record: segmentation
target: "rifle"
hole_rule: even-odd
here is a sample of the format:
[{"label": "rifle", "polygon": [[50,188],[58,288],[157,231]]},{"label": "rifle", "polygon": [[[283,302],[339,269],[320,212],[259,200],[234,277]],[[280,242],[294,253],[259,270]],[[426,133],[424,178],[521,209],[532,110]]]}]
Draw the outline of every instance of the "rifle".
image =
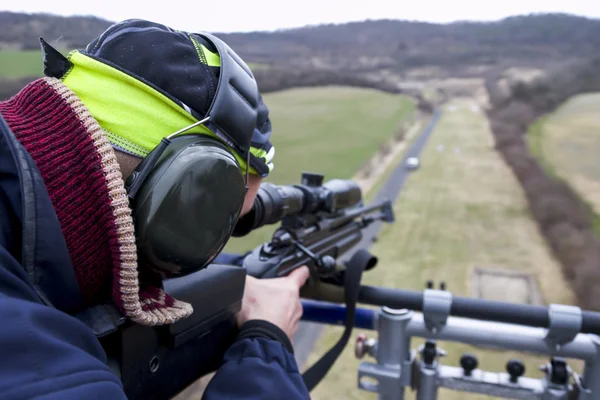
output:
[{"label": "rifle", "polygon": [[[453,296],[444,283],[436,291],[431,281],[424,292],[360,285],[361,273],[376,266],[378,260],[364,249],[360,249],[343,265],[333,260],[340,256],[340,249],[345,255],[359,239],[353,233],[360,225],[360,220],[349,223],[340,215],[335,223],[326,216],[321,220],[319,213],[301,214],[298,207],[286,218],[274,213],[272,218],[256,215],[249,226],[253,228],[262,226],[258,221],[283,220],[271,241],[256,248],[242,263],[250,274],[259,277],[281,276],[302,265],[310,265],[313,279],[301,292],[304,312],[302,320],[316,323],[346,326],[339,342],[303,375],[309,389],[313,389],[327,373],[347,343],[353,327],[376,331],[379,339],[368,339],[362,334],[355,341],[356,358],[371,357],[377,362],[362,362],[358,368],[358,389],[377,394],[379,399],[404,399],[407,388],[416,391],[416,400],[437,400],[439,388],[517,399],[562,400],[588,400],[600,398],[600,313],[565,305],[535,306]],[[447,353],[439,346],[438,341],[457,342],[494,349],[512,350],[548,356],[548,363],[539,367],[544,376],[538,379],[525,375],[525,365],[518,359],[507,360],[505,372],[490,372],[479,369],[476,355],[472,353],[463,354],[457,367],[442,364],[441,359]],[[345,209],[341,214],[349,217],[366,210],[381,210],[378,218],[393,223],[393,215],[389,201],[375,206]],[[352,183],[340,183],[329,185],[357,200],[358,194],[350,189]],[[584,360],[583,374],[579,375],[569,365],[569,359]],[[265,188],[271,195],[262,194],[261,198],[277,199],[277,189]],[[421,346],[411,349],[411,340],[416,337],[425,339]],[[380,306],[379,311],[356,307],[357,303]],[[330,190],[322,199],[333,197],[336,190]],[[289,197],[307,198],[298,194]],[[352,244],[345,245],[345,240],[350,240]],[[317,176],[317,188],[321,184]],[[266,200],[275,203],[280,200]]]},{"label": "rifle", "polygon": [[245,257],[243,264],[249,275],[259,278],[269,278],[285,276],[295,269],[305,265],[310,269],[312,279],[319,280],[333,278],[346,269],[338,262],[363,238],[363,230],[378,220],[390,223],[394,222],[392,203],[388,200],[369,206],[364,206],[360,187],[352,180],[335,179],[323,184],[323,175],[308,173],[302,173],[302,184],[282,186],[266,183],[261,184],[252,211],[243,217],[236,227],[233,236],[242,236],[265,225],[281,222],[280,226],[274,233],[270,241],[259,246]]},{"label": "rifle", "polygon": [[[243,266],[213,264],[205,269],[183,277],[168,279],[163,282],[164,290],[175,298],[192,304],[195,312],[187,319],[168,326],[152,327],[141,326],[122,319],[113,308],[105,305],[91,309],[78,317],[93,329],[107,354],[109,363],[120,378],[129,399],[170,399],[201,377],[218,369],[224,354],[236,337],[235,316],[241,307],[246,274],[261,278],[282,276],[303,265],[307,265],[312,273],[302,292],[309,293],[318,281],[327,281],[339,289],[343,282],[347,267],[340,262],[362,239],[364,230],[376,221],[394,222],[393,210],[390,200],[364,207],[360,188],[354,181],[335,179],[323,184],[323,175],[303,173],[300,185],[278,185],[262,183],[251,211],[238,222],[233,236],[241,237],[263,226],[282,222],[270,241],[259,246],[244,258]],[[376,263],[370,255],[364,262],[366,270]]]}]

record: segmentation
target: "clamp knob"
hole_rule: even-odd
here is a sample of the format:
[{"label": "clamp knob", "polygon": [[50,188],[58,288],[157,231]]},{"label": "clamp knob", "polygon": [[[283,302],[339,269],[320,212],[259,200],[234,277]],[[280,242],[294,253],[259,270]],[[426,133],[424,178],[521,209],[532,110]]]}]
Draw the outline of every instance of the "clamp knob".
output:
[{"label": "clamp knob", "polygon": [[355,354],[356,358],[360,359],[374,350],[376,343],[376,339],[368,339],[364,333],[360,333],[357,338],[355,345]]},{"label": "clamp knob", "polygon": [[428,365],[432,365],[436,359],[438,354],[436,346],[436,343],[433,341],[427,340],[422,351],[422,356],[424,363]]},{"label": "clamp knob", "polygon": [[507,361],[506,368],[507,373],[510,375],[510,382],[516,383],[521,376],[525,373],[525,365],[521,360],[515,359]]},{"label": "clamp knob", "polygon": [[336,272],[337,262],[332,256],[326,255],[317,259],[316,263],[320,276],[326,277]]},{"label": "clamp knob", "polygon": [[471,376],[472,371],[476,369],[478,365],[478,361],[476,356],[474,354],[468,353],[464,353],[460,359],[460,364],[464,371],[464,375],[467,376]]}]

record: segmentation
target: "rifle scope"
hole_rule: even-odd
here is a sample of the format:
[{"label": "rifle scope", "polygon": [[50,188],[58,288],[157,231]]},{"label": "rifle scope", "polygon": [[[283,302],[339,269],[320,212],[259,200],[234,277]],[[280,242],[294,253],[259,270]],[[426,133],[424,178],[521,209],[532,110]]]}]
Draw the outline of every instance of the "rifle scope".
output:
[{"label": "rifle scope", "polygon": [[333,179],[323,185],[323,174],[302,173],[301,185],[277,185],[270,183],[262,183],[256,196],[252,210],[238,221],[233,233],[234,237],[244,236],[253,230],[269,224],[274,224],[289,216],[313,214],[324,212],[332,214],[357,204],[362,200],[362,193],[358,184],[351,180]]}]

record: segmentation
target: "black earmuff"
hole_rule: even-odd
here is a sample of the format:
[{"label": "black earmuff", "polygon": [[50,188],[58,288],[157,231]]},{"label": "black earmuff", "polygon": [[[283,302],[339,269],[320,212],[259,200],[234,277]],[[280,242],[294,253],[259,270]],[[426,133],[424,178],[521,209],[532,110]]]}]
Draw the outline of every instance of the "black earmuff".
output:
[{"label": "black earmuff", "polygon": [[228,148],[216,139],[204,136],[186,135],[174,139],[166,148],[138,192],[133,206],[136,230],[136,239],[141,262],[168,276],[185,275],[207,266],[223,248],[231,236],[238,220],[243,206],[246,190],[244,176],[235,158]]},{"label": "black earmuff", "polygon": [[[250,142],[256,123],[260,96],[256,82],[249,68],[229,46],[211,34],[201,33],[203,37],[213,43],[219,54],[221,62],[218,86],[210,107],[204,119],[162,140],[139,165],[125,183],[133,213],[138,251],[142,262],[167,276],[186,275],[205,267],[218,255],[228,241],[239,218],[247,190],[247,180],[230,149],[217,139],[204,135],[183,133],[196,125],[203,124],[248,162],[250,155]],[[246,175],[250,166],[247,162]]]}]

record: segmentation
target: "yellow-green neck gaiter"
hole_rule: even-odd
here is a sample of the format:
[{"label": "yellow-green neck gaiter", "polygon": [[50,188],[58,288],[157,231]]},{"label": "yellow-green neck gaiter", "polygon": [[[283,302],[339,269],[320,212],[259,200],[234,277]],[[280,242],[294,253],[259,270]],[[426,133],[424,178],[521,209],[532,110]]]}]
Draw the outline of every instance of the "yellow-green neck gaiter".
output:
[{"label": "yellow-green neck gaiter", "polygon": [[[73,65],[69,72],[62,78],[63,82],[80,98],[105,132],[112,145],[129,153],[144,158],[165,137],[196,122],[195,118],[172,100],[147,84],[119,70],[76,51],[69,53],[69,59]],[[184,134],[205,134],[221,140],[202,124],[189,130]],[[246,161],[231,149],[245,174]],[[252,167],[249,173],[257,173]]]}]

